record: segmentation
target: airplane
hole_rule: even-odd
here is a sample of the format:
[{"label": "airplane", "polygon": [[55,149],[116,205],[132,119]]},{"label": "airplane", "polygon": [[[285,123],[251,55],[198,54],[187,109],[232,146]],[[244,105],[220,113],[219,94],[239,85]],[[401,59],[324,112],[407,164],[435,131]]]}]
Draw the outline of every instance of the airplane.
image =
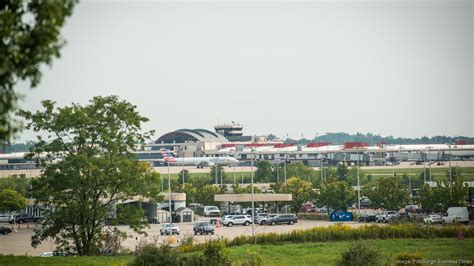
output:
[{"label": "airplane", "polygon": [[233,166],[238,165],[239,161],[232,157],[227,156],[223,157],[190,157],[176,158],[174,157],[166,151],[162,150],[163,159],[166,164],[180,166],[195,166],[198,168],[202,168],[205,166],[212,166],[216,165],[229,166]]}]

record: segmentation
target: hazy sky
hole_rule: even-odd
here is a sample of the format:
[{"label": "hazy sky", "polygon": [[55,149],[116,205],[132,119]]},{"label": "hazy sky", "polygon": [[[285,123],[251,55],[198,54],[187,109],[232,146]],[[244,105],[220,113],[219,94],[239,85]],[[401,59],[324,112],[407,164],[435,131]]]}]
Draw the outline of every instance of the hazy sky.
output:
[{"label": "hazy sky", "polygon": [[[40,86],[33,90],[21,88],[26,96],[21,106],[30,110],[39,109],[41,99],[54,99],[60,104],[85,103],[93,96],[115,94],[137,105],[141,113],[151,119],[145,129],[156,129],[156,136],[180,128],[212,128],[218,122],[238,121],[243,124],[245,134],[276,134],[282,136],[313,138],[317,133],[344,131],[350,133],[369,132],[395,136],[474,135],[473,50],[473,1],[426,1],[337,1],[329,2],[315,1],[293,2],[288,1],[238,2],[223,1],[145,2],[128,1],[116,2],[80,2],[62,32],[67,44],[51,68],[46,68]],[[21,139],[33,139],[32,132],[24,132]]]}]

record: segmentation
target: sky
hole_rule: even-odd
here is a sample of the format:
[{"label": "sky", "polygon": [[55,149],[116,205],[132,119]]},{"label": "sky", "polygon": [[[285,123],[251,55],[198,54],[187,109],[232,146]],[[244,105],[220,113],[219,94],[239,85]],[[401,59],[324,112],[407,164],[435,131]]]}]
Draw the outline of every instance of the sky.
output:
[{"label": "sky", "polygon": [[[80,1],[61,33],[67,43],[51,67],[45,67],[41,84],[31,91],[25,82],[18,89],[24,96],[20,107],[33,111],[39,109],[41,99],[53,99],[60,105],[75,103],[85,104],[94,96],[116,95],[137,105],[139,112],[150,119],[143,129],[154,129],[157,137],[167,132],[182,128],[211,128],[218,123],[235,121],[244,125],[244,133],[251,135],[275,134],[280,137],[309,138],[329,132],[368,133],[408,137],[443,135],[457,136],[461,135],[474,136],[473,49],[474,1],[439,0],[401,1],[265,1],[260,2],[242,1]],[[33,132],[23,131],[19,140],[35,139]]]}]

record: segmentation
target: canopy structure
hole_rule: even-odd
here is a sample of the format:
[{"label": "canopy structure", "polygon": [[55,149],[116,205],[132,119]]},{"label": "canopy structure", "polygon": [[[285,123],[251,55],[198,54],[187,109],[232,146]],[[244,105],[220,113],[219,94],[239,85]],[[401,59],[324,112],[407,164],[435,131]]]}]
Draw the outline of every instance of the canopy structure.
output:
[{"label": "canopy structure", "polygon": [[[282,194],[260,193],[256,193],[253,198],[255,202],[267,202],[288,201],[292,201],[292,195],[290,194]],[[248,193],[246,194],[218,194],[214,195],[214,200],[220,202],[252,202],[252,194]]]}]

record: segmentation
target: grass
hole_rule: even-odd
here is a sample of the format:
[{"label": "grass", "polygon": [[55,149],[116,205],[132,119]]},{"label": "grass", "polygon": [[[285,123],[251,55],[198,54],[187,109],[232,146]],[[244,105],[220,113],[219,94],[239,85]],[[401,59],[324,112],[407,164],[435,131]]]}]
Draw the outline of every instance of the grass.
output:
[{"label": "grass", "polygon": [[[263,260],[265,265],[334,265],[344,249],[352,244],[357,243],[354,241],[341,241],[337,242],[314,243],[296,244],[274,245],[247,245],[229,248],[231,258],[236,261],[245,261],[249,254],[258,254]],[[359,242],[364,242],[376,248],[380,249],[385,259],[392,264],[394,263],[398,254],[402,252],[421,252],[423,259],[436,260],[459,259],[459,245],[458,240],[451,238],[438,238],[436,239],[404,239],[374,240],[356,241]],[[474,253],[470,252],[474,249],[474,238],[464,240],[464,259],[468,259],[474,261]]]},{"label": "grass", "polygon": [[[381,177],[393,176],[393,168],[388,167],[385,169],[363,169],[362,171],[367,175],[371,174],[374,178]],[[395,168],[395,174],[399,177],[401,177],[405,174],[412,177],[419,177],[423,172],[423,168]],[[447,167],[443,167],[441,168],[431,168],[431,175],[433,181],[438,181],[447,180],[446,174],[450,169]],[[465,182],[466,181],[474,181],[474,167],[458,167]],[[427,178],[429,179],[429,169],[427,166]]]},{"label": "grass", "polygon": [[[238,265],[247,260],[250,254],[254,254],[261,257],[265,265],[334,265],[343,250],[356,242],[354,241],[338,241],[336,242],[322,242],[298,244],[260,245],[246,245],[227,248],[230,257]],[[436,260],[451,260],[459,258],[460,246],[458,240],[454,238],[436,238],[434,239],[398,239],[376,240],[366,240],[362,241],[373,247],[380,249],[385,259],[393,264],[398,254],[402,252],[421,252],[423,259]],[[132,260],[133,256],[111,257],[52,257],[48,258],[16,256],[0,256],[0,266],[13,265],[33,265],[37,266],[44,265],[108,265],[113,266],[125,265]],[[464,259],[470,260],[474,261],[474,253],[470,252],[474,249],[474,238],[465,238],[463,245],[463,249]]]}]

